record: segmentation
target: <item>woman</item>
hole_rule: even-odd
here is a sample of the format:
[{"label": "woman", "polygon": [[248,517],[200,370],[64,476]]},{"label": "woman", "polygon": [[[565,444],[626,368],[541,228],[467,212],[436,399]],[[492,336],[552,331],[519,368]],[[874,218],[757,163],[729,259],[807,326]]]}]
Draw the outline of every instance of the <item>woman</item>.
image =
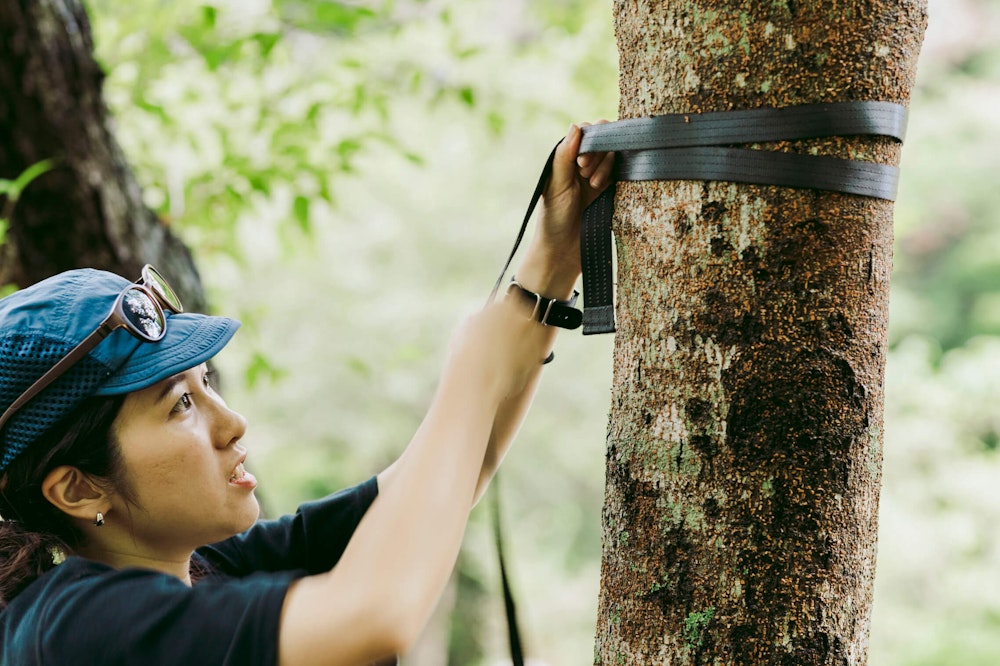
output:
[{"label": "woman", "polygon": [[525,414],[557,330],[533,319],[534,292],[551,299],[568,300],[580,271],[578,238],[580,211],[608,183],[611,155],[577,156],[582,131],[573,125],[557,150],[541,222],[508,296],[467,319],[453,332],[441,380],[426,417],[400,458],[375,478],[274,521],[257,522],[256,479],[244,469],[246,421],[213,390],[205,363],[233,336],[238,324],[230,319],[185,313],[165,281],[148,266],[138,284],[98,270],[69,271],[0,300],[0,612],[1,664],[362,664],[405,652],[421,631],[451,573],[470,510],[484,490]]}]

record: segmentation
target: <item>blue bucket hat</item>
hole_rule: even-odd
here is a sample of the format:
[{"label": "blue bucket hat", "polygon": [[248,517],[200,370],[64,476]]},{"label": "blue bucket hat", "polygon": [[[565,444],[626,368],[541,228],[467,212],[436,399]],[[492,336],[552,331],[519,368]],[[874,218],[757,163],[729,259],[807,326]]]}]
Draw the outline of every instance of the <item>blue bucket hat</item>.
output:
[{"label": "blue bucket hat", "polygon": [[[165,337],[155,342],[142,341],[123,328],[116,329],[68,371],[16,412],[0,434],[0,472],[36,440],[88,397],[120,395],[142,389],[208,360],[222,349],[238,329],[239,322],[229,318],[189,313],[166,313]],[[112,273],[90,269],[81,269],[61,273],[0,300],[0,413],[6,410],[24,391],[100,325],[108,315],[117,297],[132,282]]]}]

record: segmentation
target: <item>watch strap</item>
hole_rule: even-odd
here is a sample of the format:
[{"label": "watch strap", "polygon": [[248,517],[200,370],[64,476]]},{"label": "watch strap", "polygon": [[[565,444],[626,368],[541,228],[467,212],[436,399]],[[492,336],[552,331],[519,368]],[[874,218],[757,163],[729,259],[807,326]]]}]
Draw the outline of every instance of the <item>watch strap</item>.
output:
[{"label": "watch strap", "polygon": [[507,295],[514,294],[533,309],[529,318],[544,325],[549,325],[571,330],[579,327],[582,323],[583,313],[574,307],[579,297],[579,292],[575,290],[569,300],[560,300],[542,296],[525,288],[512,277],[507,289]]}]

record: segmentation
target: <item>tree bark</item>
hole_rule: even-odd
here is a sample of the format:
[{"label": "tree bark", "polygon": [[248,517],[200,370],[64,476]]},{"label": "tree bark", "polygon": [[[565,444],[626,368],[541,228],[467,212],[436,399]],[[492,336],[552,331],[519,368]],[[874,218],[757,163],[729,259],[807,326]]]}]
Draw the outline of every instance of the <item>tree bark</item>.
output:
[{"label": "tree bark", "polygon": [[112,133],[112,122],[101,95],[103,72],[94,59],[91,31],[87,15],[79,0],[0,0],[0,178],[13,179],[33,164],[53,158],[57,167],[31,183],[12,211],[6,245],[0,249],[0,283],[26,286],[63,270],[85,266],[106,269],[129,277],[138,275],[142,264],[153,263],[169,278],[189,310],[204,310],[205,301],[198,273],[188,249],[143,202],[140,189]]},{"label": "tree bark", "polygon": [[[618,259],[617,333],[608,445],[601,590],[595,664],[846,666],[866,663],[876,546],[888,298],[892,245],[892,205],[888,201],[835,193],[749,185],[684,181],[619,184],[615,225]],[[926,0],[674,0],[667,2],[616,0],[614,10],[620,61],[620,118],[854,100],[908,101],[926,21]],[[899,164],[899,146],[888,139],[849,137],[762,145],[758,147]]]}]

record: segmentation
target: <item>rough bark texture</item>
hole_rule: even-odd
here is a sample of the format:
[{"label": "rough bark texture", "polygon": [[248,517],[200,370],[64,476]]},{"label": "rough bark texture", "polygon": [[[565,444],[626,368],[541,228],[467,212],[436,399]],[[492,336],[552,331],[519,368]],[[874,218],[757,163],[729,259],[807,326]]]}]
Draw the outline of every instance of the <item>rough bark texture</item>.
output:
[{"label": "rough bark texture", "polygon": [[[888,295],[892,245],[892,204],[883,200],[806,190],[704,182],[620,183],[616,217],[619,286],[613,394],[609,428],[601,590],[595,664],[847,666],[866,663],[876,546]],[[614,10],[620,54],[621,117],[856,100],[908,101],[926,20],[926,0],[673,0],[666,2],[616,0]],[[900,147],[887,140],[852,137],[760,146],[898,164]]]},{"label": "rough bark texture", "polygon": [[142,201],[141,192],[111,131],[111,121],[101,96],[103,73],[94,59],[91,32],[85,10],[78,0],[0,0],[0,178],[13,179],[30,166],[48,158],[57,160],[57,168],[32,182],[14,208],[6,245],[0,249],[0,285],[10,283],[24,286],[66,269],[88,266],[110,270],[126,276],[137,276],[143,263],[153,263],[171,280],[189,310],[204,310],[204,298],[197,271],[187,249]]}]

